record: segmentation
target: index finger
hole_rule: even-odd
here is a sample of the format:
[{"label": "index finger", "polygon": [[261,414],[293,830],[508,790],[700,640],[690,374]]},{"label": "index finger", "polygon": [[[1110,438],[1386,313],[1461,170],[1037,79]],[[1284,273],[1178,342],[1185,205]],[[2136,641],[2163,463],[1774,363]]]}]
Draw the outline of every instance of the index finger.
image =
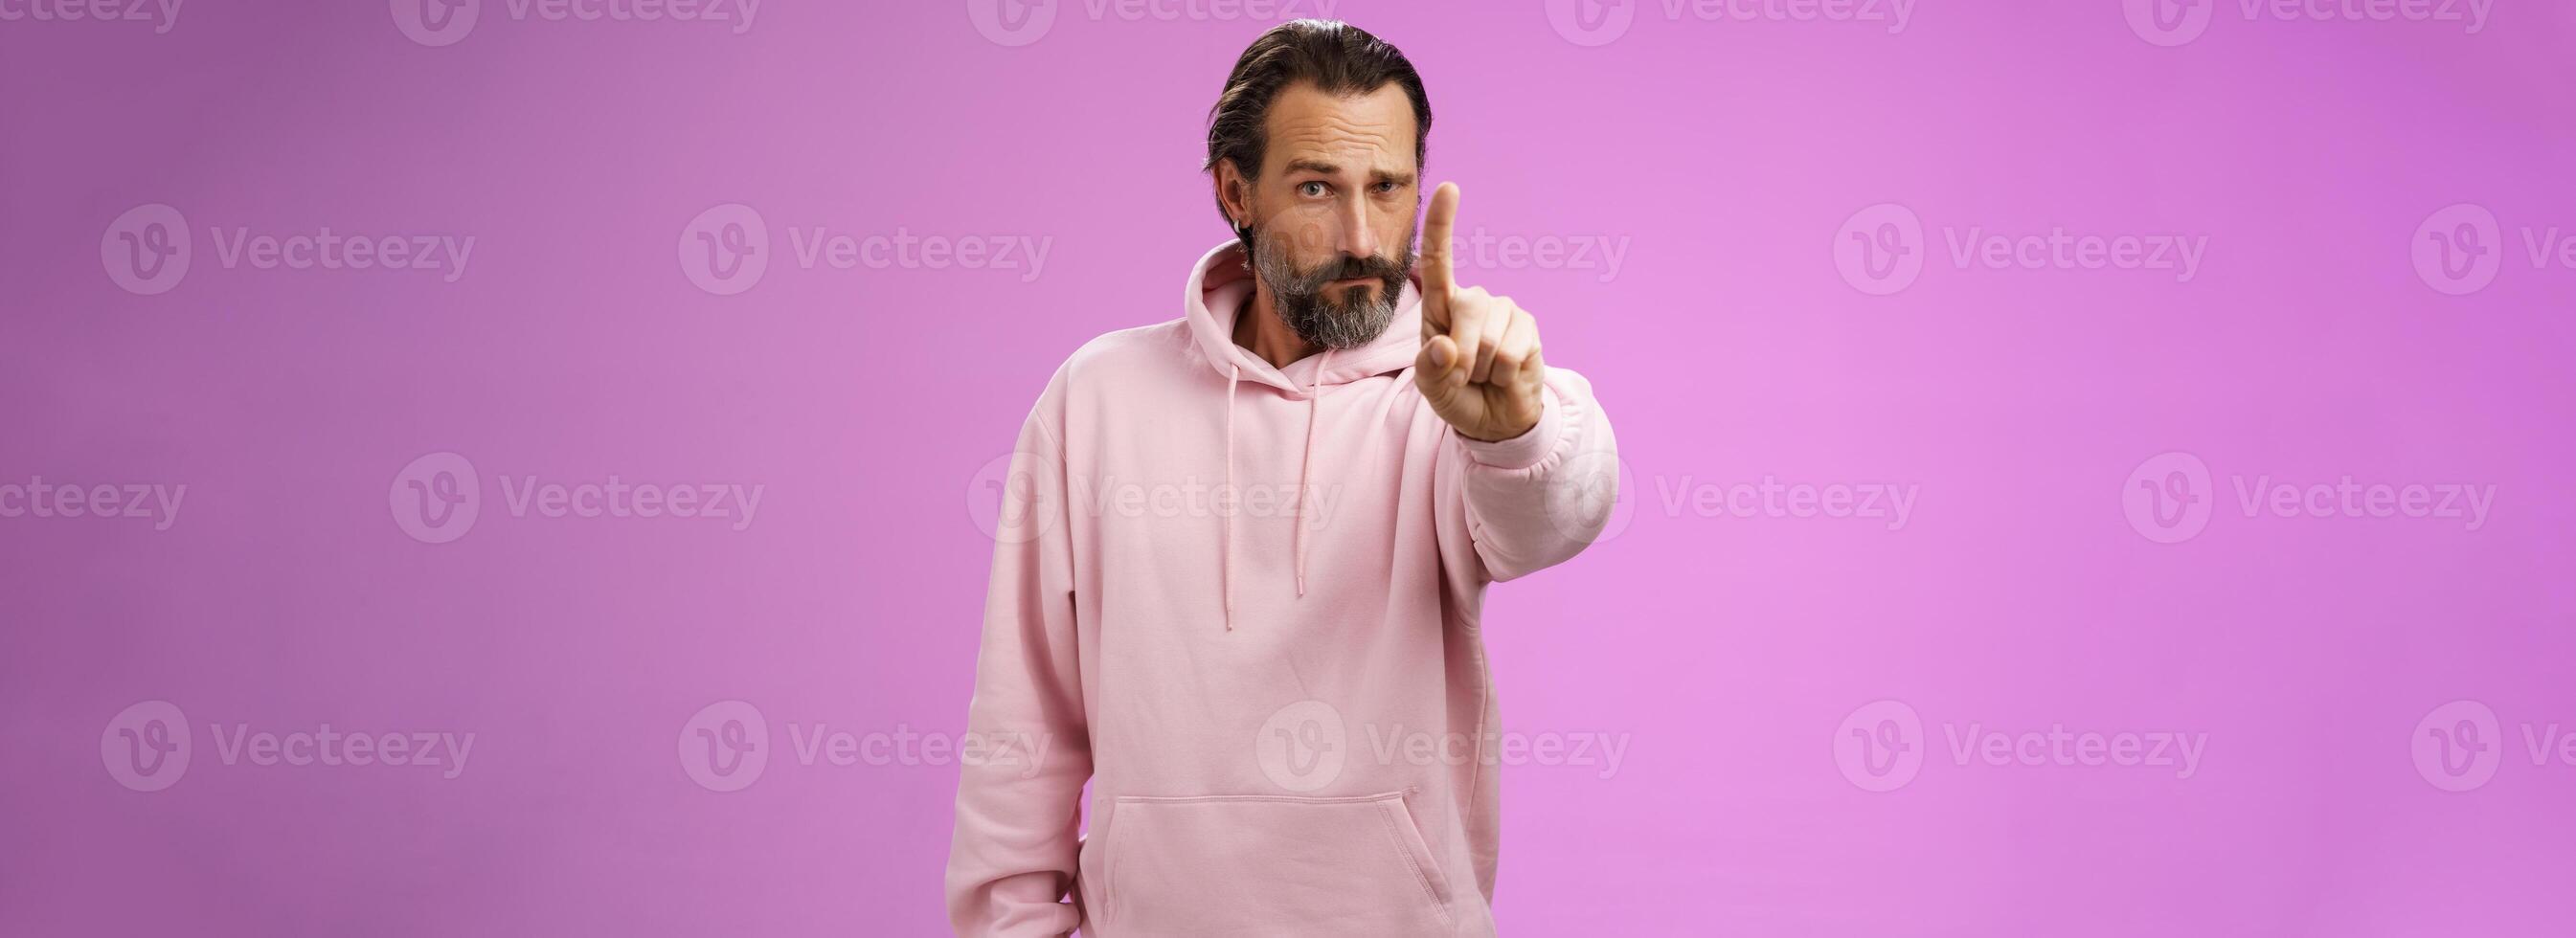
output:
[{"label": "index finger", "polygon": [[1452,266],[1452,233],[1460,193],[1456,182],[1445,182],[1438,187],[1431,197],[1425,216],[1421,237],[1423,244],[1421,267],[1422,291],[1426,296],[1445,296],[1453,290],[1455,281]]}]

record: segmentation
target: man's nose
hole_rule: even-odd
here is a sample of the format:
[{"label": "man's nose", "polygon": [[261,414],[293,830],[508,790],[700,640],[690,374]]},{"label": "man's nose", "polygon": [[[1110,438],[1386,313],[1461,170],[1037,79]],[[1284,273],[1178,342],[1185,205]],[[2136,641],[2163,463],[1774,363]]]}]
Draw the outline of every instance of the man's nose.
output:
[{"label": "man's nose", "polygon": [[1364,200],[1353,198],[1343,201],[1339,221],[1340,237],[1335,247],[1346,256],[1365,258],[1375,257],[1378,252],[1377,239]]}]

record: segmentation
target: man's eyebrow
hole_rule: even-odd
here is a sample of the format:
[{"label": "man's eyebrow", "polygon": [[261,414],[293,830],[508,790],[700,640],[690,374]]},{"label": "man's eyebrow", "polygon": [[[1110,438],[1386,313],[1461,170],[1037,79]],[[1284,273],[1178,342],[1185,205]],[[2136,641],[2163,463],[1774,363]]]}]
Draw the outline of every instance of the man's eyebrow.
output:
[{"label": "man's eyebrow", "polygon": [[[1338,164],[1303,158],[1290,161],[1286,166],[1289,173],[1306,172],[1329,176],[1338,174],[1341,168]],[[1397,172],[1381,169],[1373,169],[1369,174],[1373,181],[1389,182],[1400,186],[1411,184],[1416,178],[1416,174],[1411,172]]]}]

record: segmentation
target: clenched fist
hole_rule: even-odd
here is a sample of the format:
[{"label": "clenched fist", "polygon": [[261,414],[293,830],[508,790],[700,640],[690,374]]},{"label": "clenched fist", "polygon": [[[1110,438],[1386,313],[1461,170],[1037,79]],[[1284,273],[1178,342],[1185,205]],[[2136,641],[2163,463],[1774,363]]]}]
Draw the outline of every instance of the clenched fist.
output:
[{"label": "clenched fist", "polygon": [[1507,440],[1527,433],[1541,415],[1544,366],[1535,318],[1508,299],[1477,287],[1459,288],[1454,280],[1451,239],[1460,192],[1455,183],[1443,183],[1432,194],[1422,230],[1421,275],[1423,346],[1414,368],[1417,387],[1437,414],[1464,437],[1488,442]]}]

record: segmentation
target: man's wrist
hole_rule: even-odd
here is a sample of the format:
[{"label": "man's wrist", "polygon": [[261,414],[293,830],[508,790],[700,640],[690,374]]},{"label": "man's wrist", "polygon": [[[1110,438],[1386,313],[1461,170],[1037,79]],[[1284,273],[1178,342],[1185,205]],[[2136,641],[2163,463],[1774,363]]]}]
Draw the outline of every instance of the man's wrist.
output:
[{"label": "man's wrist", "polygon": [[1554,448],[1559,434],[1561,405],[1552,389],[1542,389],[1541,407],[1538,419],[1528,428],[1519,434],[1499,440],[1482,440],[1460,432],[1459,439],[1476,463],[1494,468],[1510,470],[1523,469],[1538,463]]}]

